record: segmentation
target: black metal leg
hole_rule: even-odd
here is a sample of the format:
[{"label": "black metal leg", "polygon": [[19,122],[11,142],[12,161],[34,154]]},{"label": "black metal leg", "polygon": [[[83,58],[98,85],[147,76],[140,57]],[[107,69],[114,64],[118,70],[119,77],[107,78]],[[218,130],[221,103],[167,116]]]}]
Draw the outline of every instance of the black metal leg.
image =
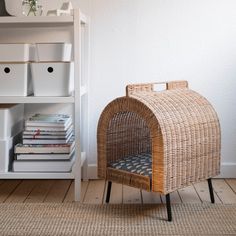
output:
[{"label": "black metal leg", "polygon": [[167,194],[166,197],[166,205],[167,209],[168,221],[172,221],[172,217],[171,206],[170,198],[170,194]]},{"label": "black metal leg", "polygon": [[112,182],[110,181],[108,181],[107,193],[106,198],[106,203],[109,203],[111,190],[112,184]]},{"label": "black metal leg", "polygon": [[207,179],[208,183],[210,196],[211,202],[211,203],[215,203],[214,195],[213,190],[211,178]]}]

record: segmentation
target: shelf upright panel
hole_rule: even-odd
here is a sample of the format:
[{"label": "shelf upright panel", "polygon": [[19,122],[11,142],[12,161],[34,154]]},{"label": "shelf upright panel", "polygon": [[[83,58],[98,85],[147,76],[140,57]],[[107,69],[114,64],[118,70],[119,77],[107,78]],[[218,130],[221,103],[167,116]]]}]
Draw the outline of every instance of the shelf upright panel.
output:
[{"label": "shelf upright panel", "polygon": [[[87,158],[89,151],[89,98],[89,82],[90,54],[90,17],[89,17],[82,15],[81,22],[83,30],[80,31],[83,33],[82,41],[82,45],[81,49],[83,50],[82,61],[83,62],[82,69],[82,80],[81,85],[82,85],[81,89],[81,93],[82,107],[81,106],[82,114],[82,119],[83,131],[82,135],[83,135],[82,139],[83,143],[83,148],[82,152],[84,152],[84,161],[82,170],[82,174],[83,180],[88,180],[88,172],[87,174],[88,166],[88,158]],[[85,92],[83,94],[83,88],[86,88]]]},{"label": "shelf upright panel", "polygon": [[80,14],[80,10],[75,8],[74,13],[74,25],[73,29],[74,43],[74,87],[75,91],[74,98],[75,96],[74,111],[74,115],[75,137],[75,157],[76,157],[74,166],[72,171],[73,171],[75,178],[74,192],[75,194],[75,201],[80,201],[81,183],[81,150],[79,142],[81,137],[80,129],[81,125],[81,99],[80,94],[81,72],[81,31]]}]

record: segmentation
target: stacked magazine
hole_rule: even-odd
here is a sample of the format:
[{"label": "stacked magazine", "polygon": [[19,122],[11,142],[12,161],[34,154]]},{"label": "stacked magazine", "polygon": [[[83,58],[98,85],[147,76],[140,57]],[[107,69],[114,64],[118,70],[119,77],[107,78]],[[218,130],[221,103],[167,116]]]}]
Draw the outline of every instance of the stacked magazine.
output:
[{"label": "stacked magazine", "polygon": [[74,161],[74,151],[75,147],[74,136],[74,131],[71,116],[63,114],[36,114],[25,121],[25,129],[23,133],[23,140],[22,144],[17,144],[15,147],[15,159],[13,163],[13,171],[20,172],[70,172]]}]

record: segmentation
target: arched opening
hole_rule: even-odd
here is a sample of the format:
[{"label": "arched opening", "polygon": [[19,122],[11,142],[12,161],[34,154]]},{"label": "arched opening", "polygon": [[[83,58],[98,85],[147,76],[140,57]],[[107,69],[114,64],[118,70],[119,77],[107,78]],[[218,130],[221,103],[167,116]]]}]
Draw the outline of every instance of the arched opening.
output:
[{"label": "arched opening", "polygon": [[139,115],[131,111],[120,112],[115,114],[109,122],[107,129],[106,136],[106,142],[107,144],[106,148],[107,156],[109,156],[108,165],[113,162],[125,157],[132,156],[145,153],[151,154],[151,145],[150,130],[144,119]]}]

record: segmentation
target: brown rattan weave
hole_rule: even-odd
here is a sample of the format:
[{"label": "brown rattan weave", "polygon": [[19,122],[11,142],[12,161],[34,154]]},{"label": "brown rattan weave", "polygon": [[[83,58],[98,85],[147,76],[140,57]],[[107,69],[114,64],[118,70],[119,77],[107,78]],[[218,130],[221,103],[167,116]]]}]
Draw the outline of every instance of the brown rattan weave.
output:
[{"label": "brown rattan weave", "polygon": [[[203,97],[197,93],[189,89],[187,81],[174,81],[166,83],[166,90],[158,92],[154,91],[154,84],[148,84],[128,85],[126,89],[126,96],[116,99],[107,105],[100,117],[97,134],[98,162],[98,176],[107,180],[125,184],[155,192],[166,194],[199,181],[213,177],[219,174],[220,170],[220,151],[221,147],[220,138],[220,127],[217,115],[211,104]],[[152,181],[148,177],[119,170],[109,167],[110,163],[128,156],[147,152],[152,153]]]}]

